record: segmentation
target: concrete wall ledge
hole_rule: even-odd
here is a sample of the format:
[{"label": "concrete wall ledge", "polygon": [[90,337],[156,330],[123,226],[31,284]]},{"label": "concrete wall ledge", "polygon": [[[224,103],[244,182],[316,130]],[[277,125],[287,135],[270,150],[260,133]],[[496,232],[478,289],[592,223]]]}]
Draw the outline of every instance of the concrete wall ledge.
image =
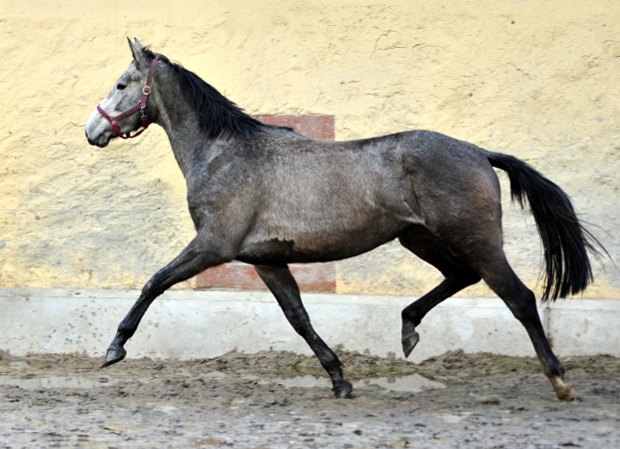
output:
[{"label": "concrete wall ledge", "polygon": [[[170,290],[155,301],[144,318],[137,333],[127,344],[128,357],[176,358],[181,359],[216,357],[234,349],[248,353],[272,349],[311,354],[305,342],[293,331],[270,293],[255,291],[198,291]],[[103,355],[114,335],[117,326],[139,295],[138,290],[105,290],[0,288],[0,349],[15,355],[31,353],[84,353],[92,356]],[[430,312],[418,329],[422,338],[409,359],[418,362],[450,350],[462,349],[467,352],[490,352],[509,355],[532,356],[534,352],[525,331],[498,298],[451,298]],[[377,355],[402,357],[400,345],[400,310],[417,298],[400,296],[348,295],[306,293],[303,297],[315,329],[332,348],[341,345],[344,349]],[[542,320],[555,351],[560,356],[606,354],[620,356],[620,299],[567,299],[539,306]]]}]

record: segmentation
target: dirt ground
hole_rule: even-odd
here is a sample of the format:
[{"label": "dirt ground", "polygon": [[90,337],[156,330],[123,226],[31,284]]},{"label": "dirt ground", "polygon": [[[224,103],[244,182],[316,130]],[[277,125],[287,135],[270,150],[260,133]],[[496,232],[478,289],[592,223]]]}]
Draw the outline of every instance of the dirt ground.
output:
[{"label": "dirt ground", "polygon": [[182,361],[131,359],[99,371],[102,360],[78,355],[33,355],[19,358],[0,352],[0,448],[86,447],[91,448],[166,448],[223,447],[246,448],[538,448],[620,448],[620,359],[606,356],[565,358],[566,378],[580,395],[573,403],[559,403],[535,359],[452,352],[417,365],[398,359],[386,359],[339,351],[347,378],[355,383],[352,399],[333,399],[328,380],[314,358],[279,352],[265,352],[249,355],[232,352],[216,359]]}]

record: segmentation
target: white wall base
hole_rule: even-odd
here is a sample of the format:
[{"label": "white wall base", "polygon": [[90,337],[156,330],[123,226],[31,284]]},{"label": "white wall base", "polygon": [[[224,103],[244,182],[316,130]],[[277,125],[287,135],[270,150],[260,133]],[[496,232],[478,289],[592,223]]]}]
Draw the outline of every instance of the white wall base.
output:
[{"label": "white wall base", "polygon": [[[238,291],[194,291],[170,290],[155,301],[144,318],[136,334],[126,345],[129,357],[176,358],[180,359],[216,357],[234,349],[248,353],[272,349],[312,354],[306,344],[292,329],[270,293]],[[31,353],[83,353],[93,356],[103,356],[114,335],[118,324],[138,297],[140,291],[130,290],[24,289],[0,289],[0,349],[15,355]],[[525,331],[501,301],[495,298],[451,298],[429,313],[418,329],[422,339],[409,358],[415,363],[450,350],[462,349],[468,352],[490,352],[509,355],[532,356],[534,351]],[[400,343],[400,310],[417,298],[393,296],[304,294],[303,298],[315,329],[330,346],[342,345],[344,349],[382,356],[393,354],[402,358]],[[568,299],[540,307],[540,314],[558,356],[606,354],[620,356],[620,300]]]}]

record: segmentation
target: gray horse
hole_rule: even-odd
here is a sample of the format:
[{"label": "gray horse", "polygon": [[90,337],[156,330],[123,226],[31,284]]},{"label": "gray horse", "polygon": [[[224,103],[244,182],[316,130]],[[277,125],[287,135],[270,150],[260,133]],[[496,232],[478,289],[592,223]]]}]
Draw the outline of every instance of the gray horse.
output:
[{"label": "gray horse", "polygon": [[429,131],[404,132],[376,138],[343,142],[317,141],[300,135],[288,128],[266,125],[252,118],[193,73],[142,46],[137,40],[129,42],[134,60],[86,123],[86,136],[90,144],[105,147],[113,137],[130,138],[130,133],[153,123],[163,126],[187,184],[188,205],[197,235],[181,253],[147,282],[133,307],[119,325],[116,336],[109,347],[104,367],[120,361],[126,356],[125,343],[133,335],[150,304],[168,288],[211,267],[234,260],[253,264],[295,330],[305,339],[331,378],[336,397],[347,397],[353,388],[343,377],[339,359],[313,329],[288,264],[332,261],[358,255],[395,239],[420,258],[437,268],[446,277],[438,286],[402,311],[402,347],[407,357],[420,339],[415,328],[432,308],[455,293],[483,279],[525,327],[547,377],[561,400],[570,400],[575,392],[563,380],[564,368],[553,353],[540,322],[534,294],[519,279],[508,264],[503,250],[500,186],[493,166],[508,172],[513,197],[523,207],[528,200],[543,243],[546,266],[544,300],[582,292],[593,278],[587,252],[596,241],[580,224],[567,196],[559,187],[515,157],[486,151],[474,145]]}]

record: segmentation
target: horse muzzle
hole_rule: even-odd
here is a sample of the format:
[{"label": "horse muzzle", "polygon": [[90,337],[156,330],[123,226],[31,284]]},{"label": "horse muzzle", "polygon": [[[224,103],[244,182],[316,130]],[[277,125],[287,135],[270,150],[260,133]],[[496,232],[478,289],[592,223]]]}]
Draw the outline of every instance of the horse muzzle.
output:
[{"label": "horse muzzle", "polygon": [[111,139],[111,137],[103,134],[98,137],[94,139],[90,137],[87,130],[85,130],[85,134],[88,142],[91,145],[96,146],[102,148],[106,147],[109,143]]}]

